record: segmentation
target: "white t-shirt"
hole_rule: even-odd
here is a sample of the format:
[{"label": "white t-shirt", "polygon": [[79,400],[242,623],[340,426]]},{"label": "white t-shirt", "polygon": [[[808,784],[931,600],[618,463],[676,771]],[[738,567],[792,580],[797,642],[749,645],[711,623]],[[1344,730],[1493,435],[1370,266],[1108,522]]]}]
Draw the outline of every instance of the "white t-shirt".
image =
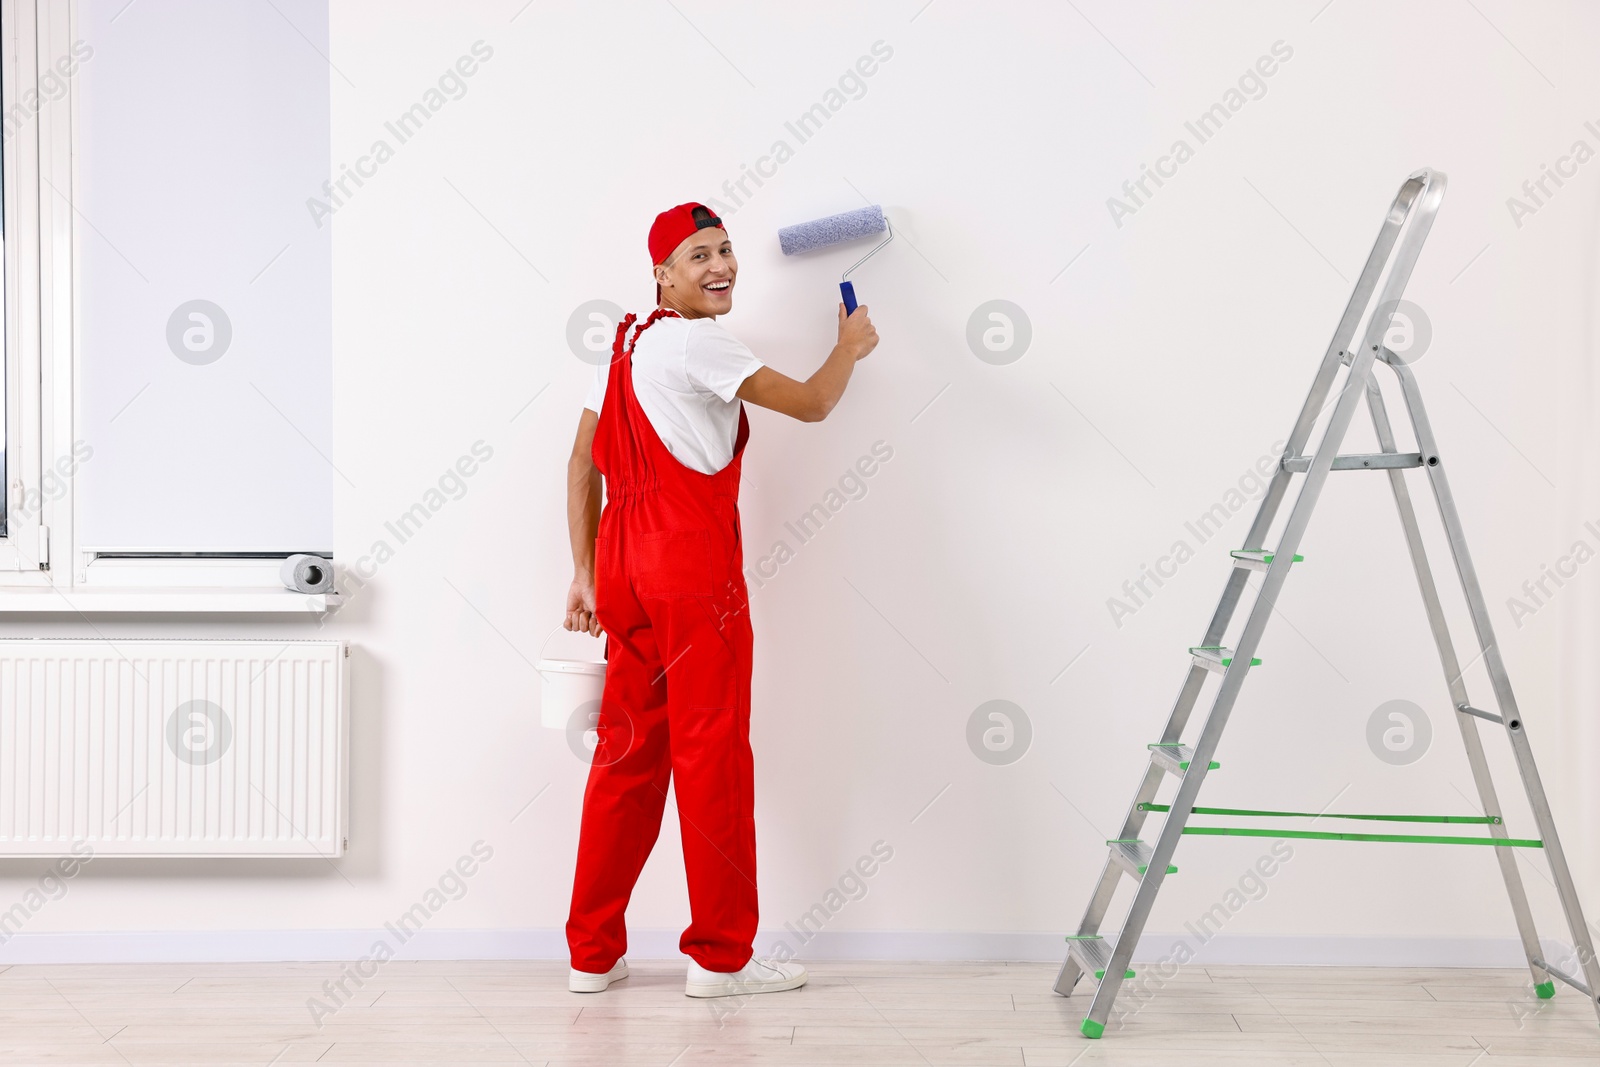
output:
[{"label": "white t-shirt", "polygon": [[[665,315],[640,334],[633,354],[633,387],[641,408],[665,446],[679,462],[702,473],[713,474],[725,467],[733,457],[742,403],[735,395],[745,379],[765,365],[743,344],[712,318],[688,319]],[[585,407],[598,413],[602,408],[610,370],[609,362],[599,365]],[[632,339],[637,322],[624,342]]]}]

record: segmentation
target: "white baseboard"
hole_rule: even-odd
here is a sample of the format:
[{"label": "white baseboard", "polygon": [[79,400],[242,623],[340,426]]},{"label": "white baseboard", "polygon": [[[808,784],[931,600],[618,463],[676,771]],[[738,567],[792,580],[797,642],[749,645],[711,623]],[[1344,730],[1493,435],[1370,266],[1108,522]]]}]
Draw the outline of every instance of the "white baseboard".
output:
[{"label": "white baseboard", "polygon": [[[396,959],[439,960],[567,960],[564,932],[554,929],[494,930],[420,930],[403,940],[390,928],[348,930],[22,932],[0,941],[0,964],[154,962],[352,961],[371,955],[381,940]],[[1174,958],[1175,944],[1184,940],[1197,963],[1219,965],[1304,965],[1424,967],[1519,967],[1526,964],[1517,938],[1432,938],[1316,937],[1218,934],[1202,944],[1192,933],[1144,934],[1133,960],[1147,963]],[[794,930],[762,931],[755,940],[758,955],[774,955],[785,944],[796,958],[811,960],[994,961],[1059,962],[1065,952],[1062,935],[994,932],[819,931],[801,943]],[[649,929],[630,932],[629,956],[636,959],[680,959],[677,930]],[[1547,960],[1558,961],[1571,951],[1557,942],[1545,942]]]}]

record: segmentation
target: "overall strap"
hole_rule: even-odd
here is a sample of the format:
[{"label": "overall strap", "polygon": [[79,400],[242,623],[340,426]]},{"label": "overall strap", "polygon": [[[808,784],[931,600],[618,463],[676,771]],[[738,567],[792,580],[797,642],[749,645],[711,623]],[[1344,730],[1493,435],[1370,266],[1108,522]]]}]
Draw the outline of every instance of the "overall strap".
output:
[{"label": "overall strap", "polygon": [[636,400],[632,386],[632,355],[639,336],[651,325],[665,316],[682,317],[670,309],[658,306],[637,328],[630,339],[627,330],[637,322],[637,315],[630,313],[619,323],[614,342],[607,389],[608,402],[604,403],[593,450],[597,465],[606,479],[607,499],[617,499],[657,487],[661,476],[646,458],[654,432]]},{"label": "overall strap", "polygon": [[616,333],[614,338],[611,361],[613,365],[622,358],[624,351],[624,342],[628,328],[636,321],[637,315],[630,312],[618,324]]},{"label": "overall strap", "polygon": [[[627,345],[627,353],[631,355],[639,336],[650,326],[660,319],[667,316],[682,317],[679,313],[665,307],[657,307],[636,330],[631,341]],[[619,342],[627,324],[633,322],[637,316],[631,313],[624,320],[623,328],[619,333]],[[622,354],[619,350],[618,355]]]}]

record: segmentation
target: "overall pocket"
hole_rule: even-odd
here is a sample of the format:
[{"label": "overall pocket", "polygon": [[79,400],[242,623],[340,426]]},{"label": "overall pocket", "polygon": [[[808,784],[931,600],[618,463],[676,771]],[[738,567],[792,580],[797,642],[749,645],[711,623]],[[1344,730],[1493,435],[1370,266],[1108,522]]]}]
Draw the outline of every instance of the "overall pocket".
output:
[{"label": "overall pocket", "polygon": [[685,530],[660,532],[641,535],[635,542],[634,583],[640,597],[709,597],[713,593],[711,577],[710,538],[706,530]]}]

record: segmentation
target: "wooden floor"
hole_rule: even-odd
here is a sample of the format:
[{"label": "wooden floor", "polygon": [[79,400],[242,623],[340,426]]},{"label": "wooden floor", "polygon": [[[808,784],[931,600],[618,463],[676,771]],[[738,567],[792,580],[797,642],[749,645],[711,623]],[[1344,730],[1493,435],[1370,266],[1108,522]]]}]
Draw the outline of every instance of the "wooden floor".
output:
[{"label": "wooden floor", "polygon": [[[632,962],[632,977],[602,994],[568,994],[563,964],[393,961],[333,998],[322,987],[341,970],[332,964],[0,965],[0,1064],[505,1064],[684,1067],[727,1064],[832,1065],[1267,1065],[1561,1067],[1600,1064],[1600,1024],[1582,996],[1562,985],[1550,1002],[1535,999],[1525,971],[1188,967],[1096,1042],[1077,1033],[1089,998],[1052,996],[1053,964],[815,963],[805,989],[735,1000],[695,1001],[684,997],[682,962]],[[314,1021],[307,1001],[319,997],[330,1014]]]}]

